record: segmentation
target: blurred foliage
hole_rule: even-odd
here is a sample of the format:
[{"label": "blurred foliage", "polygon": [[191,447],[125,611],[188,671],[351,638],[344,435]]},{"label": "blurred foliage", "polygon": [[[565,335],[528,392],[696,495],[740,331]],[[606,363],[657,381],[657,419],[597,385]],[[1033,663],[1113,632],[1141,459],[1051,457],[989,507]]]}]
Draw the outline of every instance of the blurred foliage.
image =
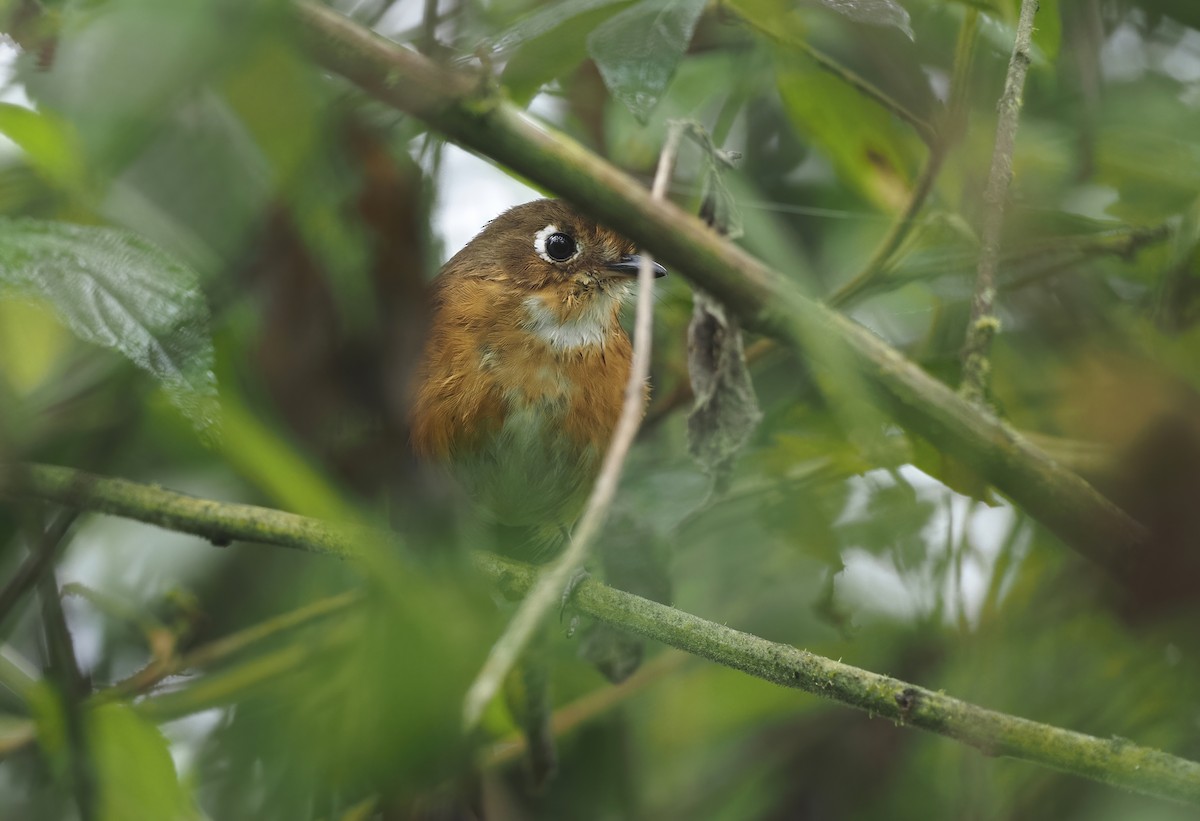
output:
[{"label": "blurred foliage", "polygon": [[[423,335],[423,284],[468,236],[444,228],[506,181],[503,170],[467,179],[440,138],[313,65],[283,0],[8,0],[0,20],[21,48],[0,44],[9,73],[0,110],[0,461],[40,460],[308,514],[394,525],[409,545],[402,555],[372,545],[354,566],[274,548],[214,545],[123,521],[83,516],[59,546],[42,544],[53,511],[7,502],[0,508],[0,579],[7,583],[33,550],[57,550],[50,575],[0,614],[0,817],[39,819],[294,819],[462,817],[468,805],[505,818],[765,818],[1182,819],[1190,812],[885,723],[697,660],[655,667],[662,648],[647,648],[647,677],[562,739],[561,775],[542,796],[527,793],[519,762],[479,768],[479,747],[514,730],[498,706],[482,740],[459,734],[461,693],[510,612],[459,561],[473,542],[455,490],[411,461],[404,420],[412,362]],[[993,403],[1003,415],[1154,530],[1132,578],[1109,580],[989,491],[935,442],[914,441],[882,415],[847,368],[816,370],[748,340],[763,419],[720,495],[686,454],[686,328],[692,309],[683,277],[663,279],[656,320],[653,408],[627,471],[609,542],[640,552],[636,561],[607,558],[616,582],[699,615],[1029,718],[1200,759],[1200,581],[1200,17],[1192,0],[1042,0],[1014,165],[999,280],[1003,329],[993,350]],[[955,385],[973,281],[981,198],[1018,0],[572,0],[348,1],[333,5],[449,66],[482,58],[512,98],[643,179],[651,173],[668,119],[690,117],[743,159],[726,180],[745,228],[741,242],[823,298],[864,275],[868,283],[842,306],[929,371]],[[580,639],[553,640],[556,704],[580,707],[610,685],[578,658]],[[95,700],[148,664],[191,660],[186,673],[136,686],[138,699]],[[77,672],[69,676],[48,617],[55,584],[75,583],[62,602]],[[704,162],[698,152],[684,155],[672,196],[694,209]],[[316,617],[304,610],[346,589],[363,593],[357,604]],[[872,268],[876,249],[896,230],[902,241]],[[936,150],[927,197],[910,202]],[[672,594],[651,565],[670,564]],[[216,639],[247,637],[235,652]]]}]

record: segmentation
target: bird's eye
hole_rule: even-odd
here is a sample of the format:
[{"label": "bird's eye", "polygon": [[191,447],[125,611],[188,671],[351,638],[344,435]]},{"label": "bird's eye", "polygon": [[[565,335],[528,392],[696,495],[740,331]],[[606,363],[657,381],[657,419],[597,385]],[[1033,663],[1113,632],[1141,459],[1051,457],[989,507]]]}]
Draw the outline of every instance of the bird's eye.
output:
[{"label": "bird's eye", "polygon": [[545,240],[545,254],[553,260],[561,262],[569,259],[576,253],[576,244],[573,238],[565,233],[558,232],[549,235]]}]

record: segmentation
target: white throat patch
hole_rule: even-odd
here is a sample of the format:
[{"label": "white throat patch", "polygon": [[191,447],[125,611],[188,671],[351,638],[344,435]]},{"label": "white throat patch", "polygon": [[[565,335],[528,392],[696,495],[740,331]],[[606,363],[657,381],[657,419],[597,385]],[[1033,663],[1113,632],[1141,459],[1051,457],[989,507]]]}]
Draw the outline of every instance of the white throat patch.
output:
[{"label": "white throat patch", "polygon": [[537,296],[525,298],[526,320],[524,327],[555,349],[570,350],[595,346],[603,346],[609,329],[613,311],[630,291],[628,285],[615,283],[608,286],[607,290],[596,294],[584,311],[564,321]]}]

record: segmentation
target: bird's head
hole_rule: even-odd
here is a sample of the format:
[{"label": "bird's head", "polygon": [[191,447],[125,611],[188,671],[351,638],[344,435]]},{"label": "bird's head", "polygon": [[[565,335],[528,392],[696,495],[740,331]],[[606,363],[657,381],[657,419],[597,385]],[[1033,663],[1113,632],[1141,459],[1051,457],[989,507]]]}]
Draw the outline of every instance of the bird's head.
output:
[{"label": "bird's head", "polygon": [[[613,323],[621,302],[630,295],[641,261],[634,243],[582,216],[560,200],[538,200],[511,208],[491,221],[448,265],[459,276],[477,277],[495,281],[520,300],[523,325],[535,331],[543,331],[553,340],[586,342],[590,336]],[[667,271],[655,262],[654,275],[663,276]]]}]

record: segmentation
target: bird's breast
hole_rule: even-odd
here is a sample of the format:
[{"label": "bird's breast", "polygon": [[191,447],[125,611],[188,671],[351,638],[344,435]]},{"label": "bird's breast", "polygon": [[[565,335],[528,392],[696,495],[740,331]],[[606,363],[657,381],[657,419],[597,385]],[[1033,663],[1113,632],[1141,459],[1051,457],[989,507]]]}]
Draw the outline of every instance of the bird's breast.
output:
[{"label": "bird's breast", "polygon": [[[620,341],[568,351],[551,350],[539,340],[526,340],[486,346],[480,355],[479,367],[489,378],[489,389],[498,399],[500,418],[491,420],[484,435],[476,439],[474,445],[455,454],[452,461],[456,475],[472,495],[502,523],[518,525],[555,521],[569,526],[584,503],[620,413],[624,386],[629,370],[628,356],[620,357]],[[612,344],[619,350],[606,350]]]},{"label": "bird's breast", "polygon": [[423,363],[413,415],[413,441],[420,455],[446,462],[470,495],[500,523],[515,525],[554,523],[569,527],[581,510],[619,417],[632,357],[630,342],[618,324],[615,301],[591,300],[572,305],[527,294],[515,299],[496,289],[491,305],[483,299],[490,292],[478,288],[470,292],[471,299],[447,299],[434,320]]}]

